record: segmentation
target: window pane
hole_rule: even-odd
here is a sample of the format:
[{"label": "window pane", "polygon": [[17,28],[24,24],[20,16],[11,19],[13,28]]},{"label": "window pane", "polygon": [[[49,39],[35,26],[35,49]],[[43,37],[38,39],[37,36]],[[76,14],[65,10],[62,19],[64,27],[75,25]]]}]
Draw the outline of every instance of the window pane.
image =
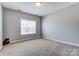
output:
[{"label": "window pane", "polygon": [[36,32],[36,21],[27,20],[23,19],[21,19],[21,32],[22,36],[24,34],[35,34]]}]

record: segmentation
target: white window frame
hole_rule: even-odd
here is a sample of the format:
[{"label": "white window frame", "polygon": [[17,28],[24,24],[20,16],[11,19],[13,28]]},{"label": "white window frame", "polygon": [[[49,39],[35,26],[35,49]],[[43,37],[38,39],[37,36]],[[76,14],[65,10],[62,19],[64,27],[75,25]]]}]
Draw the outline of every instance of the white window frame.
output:
[{"label": "white window frame", "polygon": [[[34,34],[36,34],[36,21],[33,20],[21,19],[21,35]],[[26,30],[22,29],[25,27],[28,26],[28,27],[24,29],[29,29],[33,27],[35,27],[33,29],[33,33],[32,30],[27,30],[27,33],[26,31],[25,33]],[[29,24],[34,24],[32,25]],[[25,23],[27,24],[24,24]]]}]

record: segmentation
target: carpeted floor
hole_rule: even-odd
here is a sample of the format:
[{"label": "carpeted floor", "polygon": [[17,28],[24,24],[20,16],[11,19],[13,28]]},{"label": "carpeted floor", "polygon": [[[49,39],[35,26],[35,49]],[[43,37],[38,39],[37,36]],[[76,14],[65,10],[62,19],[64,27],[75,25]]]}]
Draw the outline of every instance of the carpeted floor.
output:
[{"label": "carpeted floor", "polygon": [[11,44],[4,46],[2,50],[0,52],[0,56],[78,56],[79,54],[79,47],[72,46],[60,43],[50,40],[42,39],[37,39],[35,40],[31,40],[17,43]]}]

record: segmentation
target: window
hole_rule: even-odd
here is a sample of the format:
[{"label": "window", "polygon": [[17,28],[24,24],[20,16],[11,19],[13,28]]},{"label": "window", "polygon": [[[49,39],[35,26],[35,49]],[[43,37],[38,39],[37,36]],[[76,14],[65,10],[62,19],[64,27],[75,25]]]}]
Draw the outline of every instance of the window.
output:
[{"label": "window", "polygon": [[21,19],[21,35],[30,34],[35,34],[36,32],[36,21],[29,20],[23,19]]}]

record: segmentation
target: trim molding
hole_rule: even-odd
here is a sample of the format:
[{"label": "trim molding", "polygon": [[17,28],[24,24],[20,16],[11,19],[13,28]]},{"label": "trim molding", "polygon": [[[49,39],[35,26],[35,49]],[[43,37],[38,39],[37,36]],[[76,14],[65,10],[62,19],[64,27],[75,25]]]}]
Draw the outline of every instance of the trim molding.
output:
[{"label": "trim molding", "polygon": [[79,47],[79,44],[77,44],[65,41],[54,39],[56,38],[52,38],[47,36],[43,36],[44,39],[47,39],[55,41],[61,43],[74,46]]},{"label": "trim molding", "polygon": [[29,38],[25,39],[15,40],[11,40],[10,43],[16,43],[26,41],[37,39],[40,39],[38,38],[34,37],[36,38]]}]

